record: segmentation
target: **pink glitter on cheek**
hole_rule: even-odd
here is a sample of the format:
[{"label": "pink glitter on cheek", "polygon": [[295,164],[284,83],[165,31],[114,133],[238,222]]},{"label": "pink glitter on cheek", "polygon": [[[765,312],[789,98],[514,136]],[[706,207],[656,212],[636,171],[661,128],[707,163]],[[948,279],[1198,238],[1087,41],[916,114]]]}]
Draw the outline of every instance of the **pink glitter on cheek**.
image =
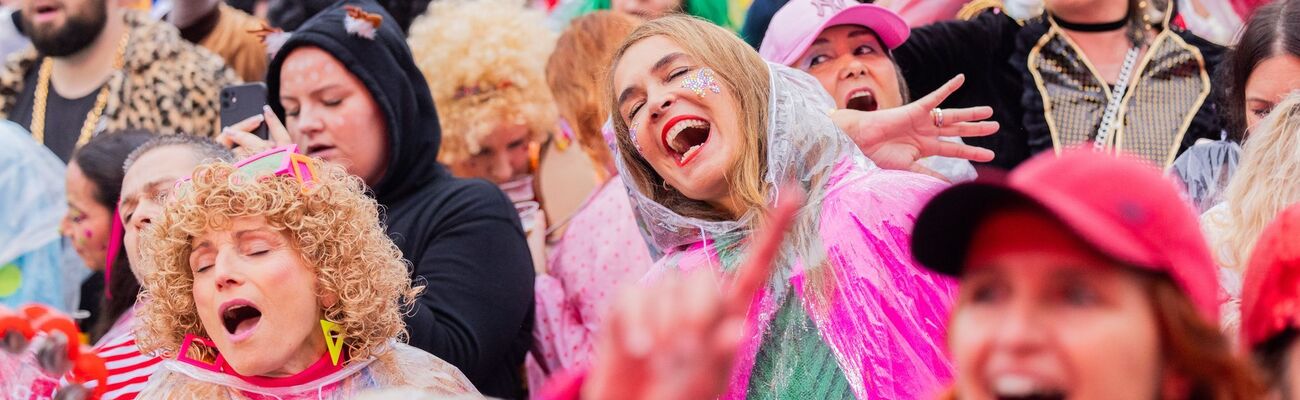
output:
[{"label": "pink glitter on cheek", "polygon": [[640,144],[638,140],[638,132],[640,123],[639,122],[633,123],[629,130],[629,135],[633,144],[635,149],[640,153],[644,153]]},{"label": "pink glitter on cheek", "polygon": [[91,230],[87,229],[85,230],[84,231],[84,235],[86,239],[89,239],[93,237],[93,233]]},{"label": "pink glitter on cheek", "polygon": [[698,70],[694,77],[689,77],[683,81],[682,87],[691,90],[700,97],[705,97],[707,92],[711,92],[717,94],[721,92],[721,87],[717,84],[713,70],[709,68],[703,68]]}]

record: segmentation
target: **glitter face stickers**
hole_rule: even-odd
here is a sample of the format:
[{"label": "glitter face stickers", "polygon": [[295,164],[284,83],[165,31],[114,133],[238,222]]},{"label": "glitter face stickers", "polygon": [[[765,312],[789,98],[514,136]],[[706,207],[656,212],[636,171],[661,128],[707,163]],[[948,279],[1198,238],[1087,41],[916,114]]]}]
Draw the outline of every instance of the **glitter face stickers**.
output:
[{"label": "glitter face stickers", "polygon": [[638,153],[643,153],[642,148],[638,140],[638,133],[640,122],[634,122],[629,128],[629,135],[631,140],[633,144]]},{"label": "glitter face stickers", "polygon": [[697,96],[702,97],[706,96],[707,91],[716,94],[721,93],[721,89],[716,81],[714,71],[709,68],[701,68],[696,72],[694,76],[686,78],[682,83],[682,87],[693,91]]},{"label": "glitter face stickers", "polygon": [[[716,94],[721,93],[721,88],[716,79],[716,75],[712,69],[706,67],[698,70],[692,75],[682,81],[682,88],[690,90],[698,96],[702,98],[706,96],[709,92]],[[642,147],[637,139],[640,122],[634,122],[629,128],[629,135],[638,152],[642,152]]]}]

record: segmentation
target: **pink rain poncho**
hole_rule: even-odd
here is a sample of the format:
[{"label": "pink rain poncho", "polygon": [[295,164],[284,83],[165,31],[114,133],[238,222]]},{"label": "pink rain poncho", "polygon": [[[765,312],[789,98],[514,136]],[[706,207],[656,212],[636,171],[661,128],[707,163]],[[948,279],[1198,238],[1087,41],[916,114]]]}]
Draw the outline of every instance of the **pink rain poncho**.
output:
[{"label": "pink rain poncho", "polygon": [[[915,173],[882,170],[871,163],[825,114],[835,105],[815,79],[805,73],[770,63],[771,90],[765,184],[773,201],[781,194],[778,187],[797,181],[809,196],[782,248],[773,277],[751,306],[747,333],[724,398],[911,399],[931,398],[950,382],[952,371],[944,351],[945,328],[955,291],[955,282],[916,267],[909,252],[909,236],[916,212],[944,183]],[[730,275],[741,263],[759,210],[751,210],[736,221],[711,221],[683,216],[651,200],[627,179],[634,207],[657,248],[666,254],[652,269],[647,279],[675,270],[711,268]],[[622,159],[618,162],[623,177],[629,176]]]},{"label": "pink rain poncho", "polygon": [[[229,374],[199,367],[173,358],[164,360],[138,399],[351,399],[373,390],[401,388],[409,388],[435,395],[452,396],[478,393],[459,370],[437,357],[405,344],[392,341],[388,346],[367,359],[346,361],[336,369],[321,373],[311,373],[319,364],[294,377],[276,379],[276,386],[260,383],[271,379],[245,379]],[[322,362],[328,365],[328,357],[323,357]]]}]

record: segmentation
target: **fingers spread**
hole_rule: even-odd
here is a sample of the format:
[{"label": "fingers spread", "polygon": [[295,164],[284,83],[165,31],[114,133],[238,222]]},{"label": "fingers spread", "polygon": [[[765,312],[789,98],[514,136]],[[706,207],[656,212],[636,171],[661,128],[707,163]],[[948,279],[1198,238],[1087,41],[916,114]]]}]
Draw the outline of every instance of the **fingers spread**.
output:
[{"label": "fingers spread", "polygon": [[992,160],[995,154],[992,150],[960,143],[941,141],[936,140],[931,146],[927,146],[926,156],[937,156],[964,159],[976,162],[987,162]]},{"label": "fingers spread", "polygon": [[978,121],[990,118],[993,114],[993,108],[986,106],[979,106],[979,107],[943,109],[943,113],[945,125],[965,122]]},{"label": "fingers spread", "polygon": [[987,136],[996,133],[1000,128],[1000,124],[995,121],[981,121],[977,122],[965,122],[949,125],[936,131],[934,136],[943,137],[978,137]]},{"label": "fingers spread", "polygon": [[914,163],[909,167],[909,171],[926,175],[942,180],[946,182],[949,182],[948,178],[937,172],[929,168],[924,166],[919,163]]},{"label": "fingers spread", "polygon": [[928,111],[937,107],[948,97],[963,85],[965,79],[964,74],[959,74],[950,80],[938,89],[915,102]]}]

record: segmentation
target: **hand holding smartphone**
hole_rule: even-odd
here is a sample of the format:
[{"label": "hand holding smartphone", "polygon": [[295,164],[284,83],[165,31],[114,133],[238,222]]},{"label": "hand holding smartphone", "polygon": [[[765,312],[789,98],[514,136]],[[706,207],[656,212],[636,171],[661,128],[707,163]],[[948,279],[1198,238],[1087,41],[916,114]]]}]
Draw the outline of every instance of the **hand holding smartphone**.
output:
[{"label": "hand holding smartphone", "polygon": [[[221,107],[220,114],[221,123],[222,127],[228,127],[254,116],[262,115],[264,108],[267,103],[267,87],[262,81],[247,84],[228,86],[222,89],[220,93],[220,103]],[[264,140],[269,140],[268,126],[264,121],[251,133]]]}]

